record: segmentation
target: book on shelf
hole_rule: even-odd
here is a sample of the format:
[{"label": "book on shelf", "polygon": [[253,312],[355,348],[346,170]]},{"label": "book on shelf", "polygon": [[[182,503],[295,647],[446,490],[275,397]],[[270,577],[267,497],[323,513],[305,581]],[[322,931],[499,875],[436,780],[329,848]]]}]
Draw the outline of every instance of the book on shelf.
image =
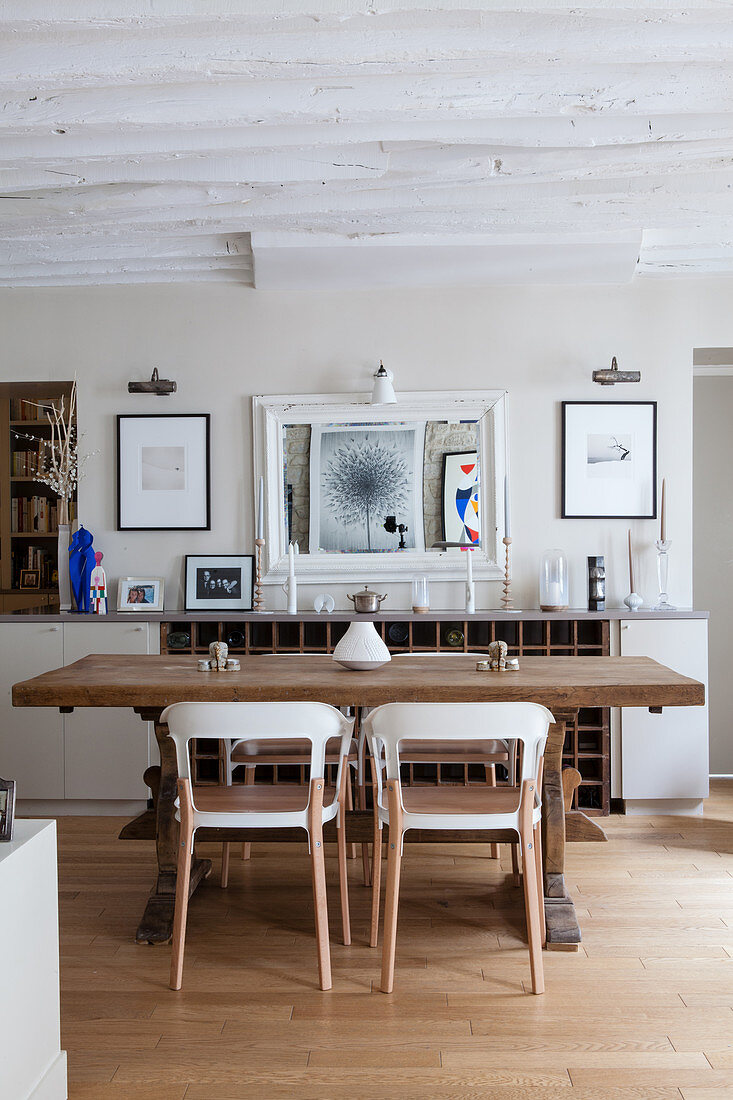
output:
[{"label": "book on shelf", "polygon": [[[29,497],[14,496],[11,501],[11,533],[20,534],[30,533],[49,534],[55,534],[58,530],[58,499],[40,495]],[[69,506],[70,523],[73,523],[76,517],[76,502],[70,501]]]}]

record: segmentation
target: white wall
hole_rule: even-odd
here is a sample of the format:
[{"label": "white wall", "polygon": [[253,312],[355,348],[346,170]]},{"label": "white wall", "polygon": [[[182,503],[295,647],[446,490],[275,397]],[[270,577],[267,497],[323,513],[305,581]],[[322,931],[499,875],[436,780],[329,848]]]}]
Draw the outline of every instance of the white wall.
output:
[{"label": "white wall", "polygon": [[[0,290],[4,380],[79,377],[82,449],[101,452],[91,459],[80,492],[80,516],[103,551],[109,576],[162,573],[168,578],[167,607],[181,606],[182,556],[186,553],[251,551],[252,544],[251,437],[250,397],[256,393],[365,391],[380,357],[396,374],[397,390],[507,388],[510,397],[515,594],[517,606],[537,606],[537,562],[544,547],[563,546],[571,560],[571,604],[585,606],[585,556],[606,554],[609,606],[618,605],[627,591],[625,556],[626,521],[560,520],[560,400],[655,399],[659,401],[659,467],[668,480],[669,535],[673,541],[670,593],[678,607],[691,604],[692,347],[733,345],[733,280],[637,282],[621,288],[507,288],[301,294],[256,291],[230,286],[145,286]],[[211,533],[115,532],[115,414],[119,412],[190,412],[211,411],[213,434],[213,524]],[[655,596],[654,522],[632,523],[640,559],[637,586],[647,601]],[[149,377],[153,366],[178,382],[178,394],[165,398],[127,395],[127,380]],[[615,353],[621,368],[642,370],[642,384],[604,390],[590,382],[593,368],[608,366]],[[478,589],[479,608],[499,606],[500,585],[487,582]],[[434,606],[455,606],[461,590],[458,583],[433,592]],[[409,585],[389,585],[391,607],[408,606]],[[284,606],[284,595],[278,589],[269,606]]]},{"label": "white wall", "polygon": [[694,382],[694,597],[699,606],[710,609],[709,641],[710,774],[733,774],[733,680],[730,669],[731,622],[733,618],[733,489],[730,484],[733,467],[733,377],[697,376]]}]

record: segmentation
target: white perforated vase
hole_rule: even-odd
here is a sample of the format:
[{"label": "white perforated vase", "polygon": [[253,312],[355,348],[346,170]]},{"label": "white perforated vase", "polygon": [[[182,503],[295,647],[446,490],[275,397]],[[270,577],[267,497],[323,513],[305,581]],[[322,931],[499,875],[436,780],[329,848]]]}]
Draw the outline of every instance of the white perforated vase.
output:
[{"label": "white perforated vase", "polygon": [[376,668],[390,661],[391,656],[387,647],[376,630],[372,621],[354,621],[334,649],[333,660],[351,670],[367,670]]}]

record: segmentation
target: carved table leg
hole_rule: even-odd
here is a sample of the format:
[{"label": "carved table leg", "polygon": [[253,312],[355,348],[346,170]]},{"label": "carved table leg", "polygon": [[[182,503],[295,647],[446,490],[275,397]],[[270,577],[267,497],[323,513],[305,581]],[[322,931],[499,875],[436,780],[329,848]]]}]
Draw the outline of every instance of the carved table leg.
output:
[{"label": "carved table leg", "polygon": [[554,711],[556,722],[551,725],[544,757],[543,784],[542,841],[544,860],[545,902],[548,950],[577,950],[581,937],[573,902],[567,893],[564,877],[565,853],[565,815],[562,778],[562,755],[565,736],[566,722],[574,717],[575,712],[558,713]]},{"label": "carved table leg", "polygon": [[[158,866],[158,875],[136,934],[136,942],[165,943],[171,939],[175,899],[178,837],[179,827],[176,819],[174,802],[176,797],[178,776],[174,744],[168,736],[168,726],[159,722],[160,711],[141,713],[144,721],[153,721],[160,754],[160,779],[156,802],[156,847]],[[211,872],[211,860],[194,859],[192,863],[190,893],[194,892],[200,881]]]}]

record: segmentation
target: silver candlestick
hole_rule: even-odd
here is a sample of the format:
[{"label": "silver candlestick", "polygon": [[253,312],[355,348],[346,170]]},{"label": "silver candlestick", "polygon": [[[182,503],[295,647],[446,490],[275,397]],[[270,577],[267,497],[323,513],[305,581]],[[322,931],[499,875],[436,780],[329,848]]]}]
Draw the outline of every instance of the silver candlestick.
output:
[{"label": "silver candlestick", "polygon": [[660,540],[656,541],[655,545],[657,549],[657,567],[659,591],[658,601],[653,610],[662,611],[673,611],[677,608],[670,604],[668,598],[668,575],[669,567],[668,552],[671,545],[671,540]]}]

